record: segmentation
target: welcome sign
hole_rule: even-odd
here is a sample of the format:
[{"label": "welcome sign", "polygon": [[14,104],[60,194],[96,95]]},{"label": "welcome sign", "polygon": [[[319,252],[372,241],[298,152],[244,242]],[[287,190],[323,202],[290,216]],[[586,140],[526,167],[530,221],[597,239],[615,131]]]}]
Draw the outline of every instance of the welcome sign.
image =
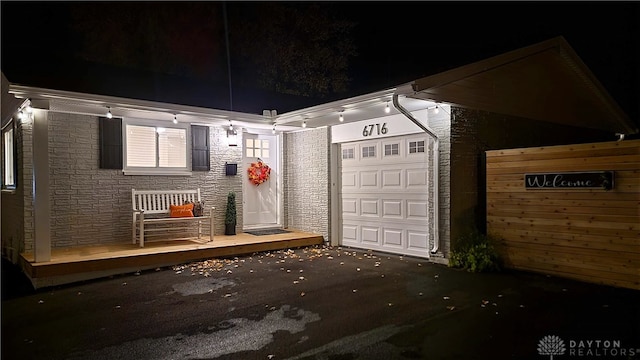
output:
[{"label": "welcome sign", "polygon": [[600,189],[609,190],[613,188],[614,184],[614,175],[613,171],[600,171],[596,172],[574,172],[525,174],[525,189]]}]

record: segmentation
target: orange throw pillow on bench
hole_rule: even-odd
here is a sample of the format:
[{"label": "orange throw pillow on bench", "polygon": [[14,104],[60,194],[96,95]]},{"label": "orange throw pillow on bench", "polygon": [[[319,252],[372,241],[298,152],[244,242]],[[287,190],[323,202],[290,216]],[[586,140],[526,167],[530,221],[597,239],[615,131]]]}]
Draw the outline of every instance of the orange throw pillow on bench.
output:
[{"label": "orange throw pillow on bench", "polygon": [[170,217],[194,217],[193,210],[193,203],[189,203],[191,204],[179,205],[170,205]]}]

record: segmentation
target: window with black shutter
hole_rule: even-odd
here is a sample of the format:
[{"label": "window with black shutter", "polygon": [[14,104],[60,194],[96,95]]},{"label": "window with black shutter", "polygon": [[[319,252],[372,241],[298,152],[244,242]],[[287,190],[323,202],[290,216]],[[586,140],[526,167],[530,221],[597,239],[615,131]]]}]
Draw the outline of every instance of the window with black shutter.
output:
[{"label": "window with black shutter", "polygon": [[99,125],[100,157],[100,168],[105,169],[123,169],[123,164],[122,130],[122,119],[116,118],[99,117]]},{"label": "window with black shutter", "polygon": [[210,171],[210,150],[209,127],[205,126],[191,125],[192,147],[192,171]]}]

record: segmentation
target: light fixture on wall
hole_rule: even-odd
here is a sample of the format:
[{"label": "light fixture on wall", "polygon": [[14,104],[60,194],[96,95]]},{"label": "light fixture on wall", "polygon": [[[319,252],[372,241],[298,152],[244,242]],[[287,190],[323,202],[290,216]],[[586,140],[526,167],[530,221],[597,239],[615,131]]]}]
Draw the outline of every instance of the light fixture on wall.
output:
[{"label": "light fixture on wall", "polygon": [[17,112],[18,119],[22,120],[22,118],[23,120],[25,116],[23,111],[21,110],[19,110],[18,114]]},{"label": "light fixture on wall", "polygon": [[391,109],[390,110],[389,102],[387,102],[385,109],[385,113],[390,113]]},{"label": "light fixture on wall", "polygon": [[237,140],[237,131],[235,130],[229,129],[231,130],[227,130],[228,145],[231,146],[236,146],[238,145]]},{"label": "light fixture on wall", "polygon": [[339,121],[342,122],[344,121],[344,117],[342,111],[339,116]]},{"label": "light fixture on wall", "polygon": [[110,107],[106,107],[108,108],[108,111],[106,115],[107,118],[111,119],[113,116],[111,112]]},{"label": "light fixture on wall", "polygon": [[26,106],[25,109],[28,114],[32,114],[33,110],[33,108],[30,101],[29,101]]}]

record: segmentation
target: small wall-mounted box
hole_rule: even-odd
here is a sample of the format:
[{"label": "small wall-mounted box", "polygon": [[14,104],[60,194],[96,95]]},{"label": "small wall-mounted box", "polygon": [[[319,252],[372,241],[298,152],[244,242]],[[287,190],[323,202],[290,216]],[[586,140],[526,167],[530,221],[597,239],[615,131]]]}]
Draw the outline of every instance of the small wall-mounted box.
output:
[{"label": "small wall-mounted box", "polygon": [[235,176],[237,173],[237,163],[225,163],[225,175],[228,176]]}]

